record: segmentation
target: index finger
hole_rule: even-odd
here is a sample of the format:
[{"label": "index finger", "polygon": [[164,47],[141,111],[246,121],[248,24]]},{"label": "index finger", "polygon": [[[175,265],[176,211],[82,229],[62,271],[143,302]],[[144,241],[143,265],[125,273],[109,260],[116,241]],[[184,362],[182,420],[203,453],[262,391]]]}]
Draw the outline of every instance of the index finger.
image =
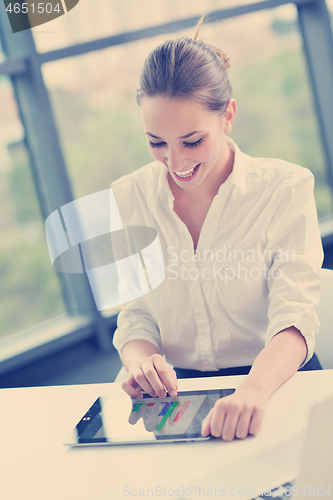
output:
[{"label": "index finger", "polygon": [[177,378],[175,373],[173,369],[169,368],[164,358],[160,357],[153,358],[153,363],[156,370],[161,381],[167,390],[171,397],[176,397],[178,393]]}]

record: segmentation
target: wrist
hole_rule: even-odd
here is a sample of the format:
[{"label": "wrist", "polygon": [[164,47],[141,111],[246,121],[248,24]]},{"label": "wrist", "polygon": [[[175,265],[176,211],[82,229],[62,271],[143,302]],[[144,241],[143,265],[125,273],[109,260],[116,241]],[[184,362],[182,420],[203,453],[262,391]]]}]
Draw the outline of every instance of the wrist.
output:
[{"label": "wrist", "polygon": [[129,341],[122,349],[121,356],[122,362],[127,371],[129,372],[138,365],[139,365],[141,361],[150,357],[155,354],[159,354],[159,353],[155,346],[149,342],[141,339]]},{"label": "wrist", "polygon": [[254,379],[254,377],[251,377],[251,371],[246,377],[244,381],[242,382],[237,390],[239,392],[251,392],[257,395],[259,395],[263,398],[267,400],[269,399],[273,392],[269,386],[265,381]]}]

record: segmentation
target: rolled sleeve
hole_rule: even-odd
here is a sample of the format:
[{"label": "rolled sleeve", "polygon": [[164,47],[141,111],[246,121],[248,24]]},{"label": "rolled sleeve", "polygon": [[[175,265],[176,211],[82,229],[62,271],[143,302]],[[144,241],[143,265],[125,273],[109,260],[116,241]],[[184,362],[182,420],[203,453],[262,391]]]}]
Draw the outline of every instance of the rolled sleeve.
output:
[{"label": "rolled sleeve", "polygon": [[320,271],[323,259],[323,251],[319,229],[315,202],[313,194],[314,178],[311,172],[299,167],[299,171],[287,175],[276,194],[276,210],[267,231],[267,239],[271,255],[271,263],[267,276],[267,283],[269,292],[268,325],[266,340],[266,344],[279,332],[289,327],[294,326],[302,333],[307,345],[307,356],[302,366],[313,356],[315,345],[315,338],[319,330],[320,325],[316,312],[320,295]]},{"label": "rolled sleeve", "polygon": [[118,316],[117,325],[113,338],[113,344],[120,354],[125,344],[133,340],[146,340],[153,344],[162,355],[162,344],[159,329],[150,312],[143,297],[142,297],[123,306]]}]

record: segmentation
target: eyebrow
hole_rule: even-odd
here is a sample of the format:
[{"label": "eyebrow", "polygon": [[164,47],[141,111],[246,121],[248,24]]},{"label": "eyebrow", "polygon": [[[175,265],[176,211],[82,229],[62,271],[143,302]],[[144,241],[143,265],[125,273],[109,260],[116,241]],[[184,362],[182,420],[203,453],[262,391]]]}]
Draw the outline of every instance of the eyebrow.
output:
[{"label": "eyebrow", "polygon": [[[204,132],[202,131],[194,131],[180,137],[179,139],[186,139],[197,133]],[[149,132],[146,132],[146,134],[155,139],[161,140],[163,139]]]}]

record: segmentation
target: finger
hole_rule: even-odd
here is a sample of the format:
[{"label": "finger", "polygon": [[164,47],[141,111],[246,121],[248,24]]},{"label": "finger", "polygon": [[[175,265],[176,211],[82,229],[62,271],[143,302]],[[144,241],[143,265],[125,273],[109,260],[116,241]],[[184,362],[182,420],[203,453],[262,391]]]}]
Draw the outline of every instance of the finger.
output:
[{"label": "finger", "polygon": [[[145,378],[145,387],[150,387],[150,391],[154,391],[154,397],[158,397],[162,398],[166,397],[166,390],[153,363],[150,360],[142,364],[141,371]],[[146,392],[152,395],[152,393],[145,388]],[[141,378],[140,383],[141,385]]]},{"label": "finger", "polygon": [[[132,376],[133,376],[135,380],[144,391],[153,397],[157,397],[159,395],[154,386],[152,385],[151,380],[153,377],[151,372],[155,372],[155,376],[157,377],[155,370],[151,369],[146,369],[144,372],[144,367],[140,367],[135,371],[134,371]],[[149,374],[150,379],[149,381],[148,376]]]},{"label": "finger", "polygon": [[[166,388],[169,393],[172,397],[177,397],[178,387],[178,383],[176,374],[175,370],[166,363],[165,359],[161,356],[153,356],[153,362],[155,367],[163,384]],[[174,390],[173,394],[170,393]]]},{"label": "finger", "polygon": [[222,400],[220,400],[214,405],[210,426],[210,432],[212,436],[217,437],[222,437],[222,433],[226,416],[226,406],[218,402]]},{"label": "finger", "polygon": [[229,405],[225,414],[225,419],[221,435],[222,439],[226,441],[232,441],[235,437],[236,429],[238,422],[242,409],[240,404],[234,402]]},{"label": "finger", "polygon": [[173,368],[169,367],[170,373],[172,378],[173,378],[176,389],[178,390],[178,382],[176,372]]},{"label": "finger", "polygon": [[213,409],[211,409],[207,415],[203,420],[202,423],[201,434],[205,437],[209,436],[211,432],[210,429],[210,424],[213,411]]},{"label": "finger", "polygon": [[133,377],[128,377],[121,385],[122,389],[131,397],[133,398],[137,398],[141,399],[143,396],[139,389],[134,388],[139,386],[138,385]]},{"label": "finger", "polygon": [[137,371],[132,374],[122,383],[122,387],[125,392],[134,398],[143,398],[142,391],[149,393],[152,397],[157,397],[157,394],[153,390],[143,373],[140,367]]},{"label": "finger", "polygon": [[176,374],[174,370],[168,366],[164,358],[160,356],[153,357],[153,362],[158,374],[160,380],[167,390],[171,397],[176,397],[178,392],[178,387]]},{"label": "finger", "polygon": [[247,437],[249,433],[249,429],[251,420],[253,413],[253,408],[251,407],[244,407],[244,408],[240,415],[236,429],[235,436],[240,439],[243,439]]},{"label": "finger", "polygon": [[142,411],[142,405],[139,409],[135,409],[134,406],[136,405],[133,405],[132,408],[128,421],[131,425],[135,425],[137,422],[141,417],[143,412]]},{"label": "finger", "polygon": [[260,431],[262,424],[263,419],[265,410],[262,408],[256,408],[253,413],[252,416],[249,428],[249,434],[255,435],[256,434]]}]

